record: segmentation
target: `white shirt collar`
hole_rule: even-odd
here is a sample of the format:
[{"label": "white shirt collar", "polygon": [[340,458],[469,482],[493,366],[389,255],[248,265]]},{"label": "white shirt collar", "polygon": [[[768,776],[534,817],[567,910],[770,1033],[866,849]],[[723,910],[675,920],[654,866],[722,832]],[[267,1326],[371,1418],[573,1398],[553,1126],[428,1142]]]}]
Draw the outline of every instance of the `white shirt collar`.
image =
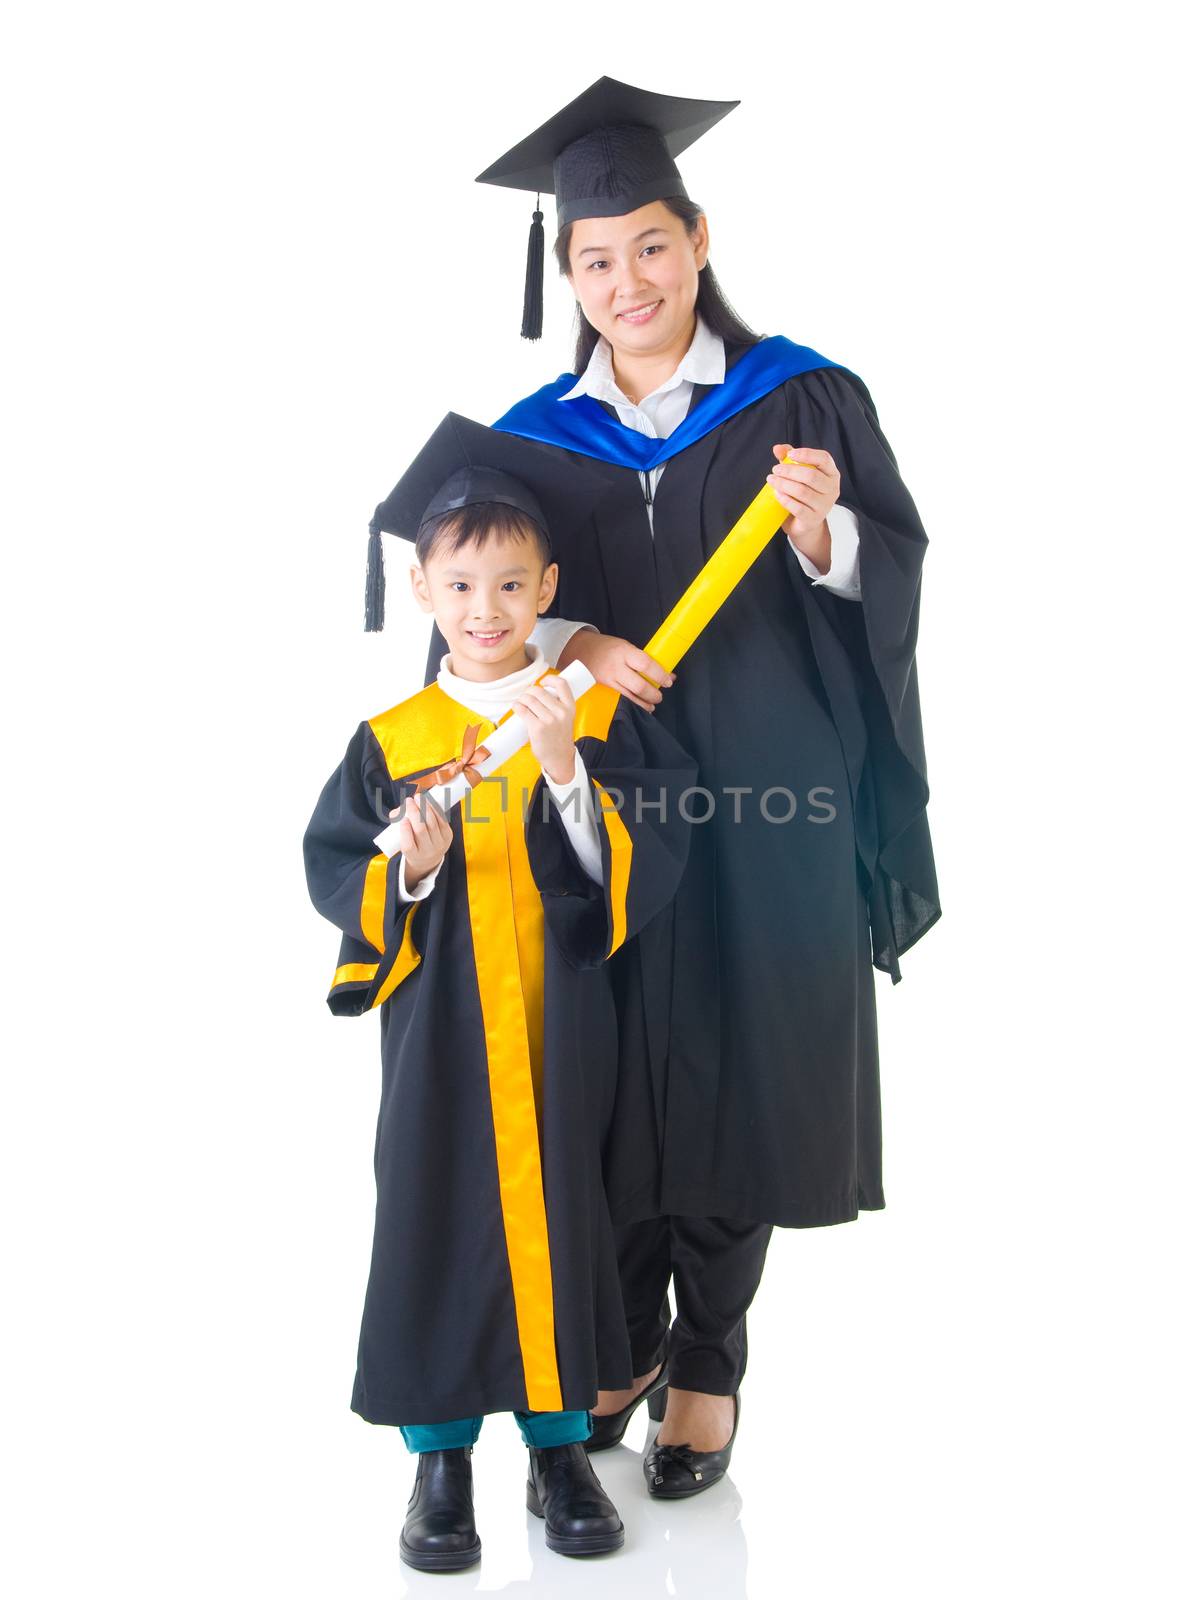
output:
[{"label": "white shirt collar", "polygon": [[502,713],[510,708],[516,695],[532,685],[549,667],[542,653],[531,643],[525,645],[530,664],[502,678],[484,682],[463,679],[450,671],[450,652],[443,656],[437,677],[438,686],[459,704],[495,722]]},{"label": "white shirt collar", "polygon": [[[668,392],[684,382],[716,385],[724,382],[726,374],[726,354],[722,339],[710,329],[701,317],[696,317],[696,329],[691,345],[671,377],[644,399],[641,403]],[[619,389],[614,379],[612,347],[604,337],[599,336],[586,368],[575,386],[559,398],[567,400],[586,395],[616,405],[630,406],[631,402]]]}]

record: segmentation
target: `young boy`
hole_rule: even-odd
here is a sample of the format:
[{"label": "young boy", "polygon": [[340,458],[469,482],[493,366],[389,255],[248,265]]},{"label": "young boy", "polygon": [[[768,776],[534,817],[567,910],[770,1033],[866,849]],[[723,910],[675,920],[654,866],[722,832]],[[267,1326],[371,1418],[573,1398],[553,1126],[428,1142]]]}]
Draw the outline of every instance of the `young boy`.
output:
[{"label": "young boy", "polygon": [[[450,645],[435,683],[360,726],[320,798],[304,839],[310,897],[344,935],[328,1005],[340,1016],[381,1009],[383,1087],[375,1154],[378,1203],[352,1407],[370,1422],[397,1425],[420,1462],[400,1544],[404,1561],[425,1570],[458,1570],[478,1560],[469,1456],[485,1413],[513,1410],[529,1449],[528,1508],[545,1519],[547,1545],[565,1555],[595,1554],[620,1547],[624,1528],[583,1451],[597,1390],[633,1382],[600,1160],[617,1069],[617,1031],[604,960],[672,899],[690,834],[680,798],[696,776],[693,763],[651,716],[599,687],[579,700],[525,641],[557,590],[549,530],[571,538],[574,521],[597,504],[590,473],[555,452],[451,416],[441,425],[373,520],[374,544],[381,529],[417,540],[412,590]],[[499,720],[512,705],[531,740],[488,778],[477,772]],[[478,781],[446,818],[428,796],[462,769]]]}]

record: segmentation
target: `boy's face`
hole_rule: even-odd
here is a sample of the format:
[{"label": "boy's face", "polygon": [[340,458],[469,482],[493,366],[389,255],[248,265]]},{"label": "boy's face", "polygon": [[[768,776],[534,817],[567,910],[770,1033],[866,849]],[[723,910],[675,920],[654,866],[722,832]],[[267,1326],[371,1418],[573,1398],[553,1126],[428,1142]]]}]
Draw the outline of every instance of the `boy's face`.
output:
[{"label": "boy's face", "polygon": [[453,551],[447,541],[439,541],[428,555],[424,565],[410,568],[414,593],[424,612],[432,613],[450,649],[452,673],[476,681],[490,681],[527,666],[525,642],[538,616],[546,610],[555,593],[558,571],[555,562],[543,568],[538,544],[529,534],[517,539],[492,534],[479,546],[469,541]]}]

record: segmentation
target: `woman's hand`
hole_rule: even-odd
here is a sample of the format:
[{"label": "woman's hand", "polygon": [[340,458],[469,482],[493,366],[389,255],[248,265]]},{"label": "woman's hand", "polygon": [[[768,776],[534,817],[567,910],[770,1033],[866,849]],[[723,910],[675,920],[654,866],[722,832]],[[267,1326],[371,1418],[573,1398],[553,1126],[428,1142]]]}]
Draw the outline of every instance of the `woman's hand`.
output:
[{"label": "woman's hand", "polygon": [[569,685],[560,677],[551,676],[516,697],[513,703],[514,711],[528,727],[531,748],[546,775],[555,783],[566,784],[572,779],[575,769],[575,750],[573,731],[575,701]]},{"label": "woman's hand", "polygon": [[675,674],[664,669],[643,650],[624,639],[581,628],[572,636],[561,653],[558,666],[562,668],[572,660],[582,660],[597,682],[617,690],[635,704],[651,712],[663,699],[661,688],[668,688],[675,680]]},{"label": "woman's hand", "polygon": [[831,453],[821,449],[775,445],[772,450],[779,463],[767,477],[778,500],[791,514],[783,528],[793,544],[825,575],[831,564],[831,539],[826,520],[840,494],[840,475]]},{"label": "woman's hand", "polygon": [[403,817],[401,807],[390,813],[391,818],[401,817],[399,825],[401,849],[404,860],[404,880],[407,891],[411,893],[418,882],[439,866],[452,842],[452,830],[438,805],[431,800],[421,804],[418,797],[412,795],[405,800]]}]

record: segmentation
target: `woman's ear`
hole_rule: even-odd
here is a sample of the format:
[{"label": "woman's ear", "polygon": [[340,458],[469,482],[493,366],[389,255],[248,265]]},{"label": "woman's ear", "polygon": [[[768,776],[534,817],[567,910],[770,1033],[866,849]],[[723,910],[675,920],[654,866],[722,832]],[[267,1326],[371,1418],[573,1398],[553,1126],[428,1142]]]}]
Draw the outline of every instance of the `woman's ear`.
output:
[{"label": "woman's ear", "polygon": [[709,253],[709,229],[705,212],[699,216],[691,236],[696,268],[700,272],[706,264]]},{"label": "woman's ear", "polygon": [[429,613],[433,612],[433,604],[431,600],[426,578],[421,565],[414,563],[410,569],[410,574],[413,593],[421,609],[425,612]]}]

